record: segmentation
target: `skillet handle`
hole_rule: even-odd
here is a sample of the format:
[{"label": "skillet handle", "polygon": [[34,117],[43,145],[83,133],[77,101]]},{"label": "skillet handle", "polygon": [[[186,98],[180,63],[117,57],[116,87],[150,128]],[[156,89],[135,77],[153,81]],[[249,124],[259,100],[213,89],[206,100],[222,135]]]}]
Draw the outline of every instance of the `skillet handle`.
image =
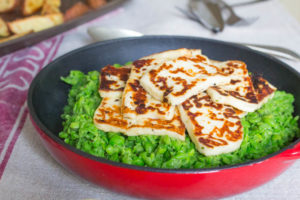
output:
[{"label": "skillet handle", "polygon": [[280,157],[286,160],[291,160],[300,159],[300,143],[298,143],[298,144],[293,147],[295,148],[285,150],[285,151],[280,154],[281,155]]}]

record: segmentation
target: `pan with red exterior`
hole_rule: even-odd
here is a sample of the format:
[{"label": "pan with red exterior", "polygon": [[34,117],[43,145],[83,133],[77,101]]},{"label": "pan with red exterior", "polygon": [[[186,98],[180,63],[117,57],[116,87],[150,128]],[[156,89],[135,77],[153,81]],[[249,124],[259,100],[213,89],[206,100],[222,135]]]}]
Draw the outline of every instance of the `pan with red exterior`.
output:
[{"label": "pan with red exterior", "polygon": [[60,80],[60,76],[67,76],[71,70],[79,70],[86,72],[93,70],[99,70],[107,64],[122,63],[135,60],[145,55],[170,49],[187,48],[197,48],[202,49],[203,53],[212,59],[219,60],[237,59],[247,63],[249,71],[261,74],[279,89],[291,93],[295,96],[295,115],[300,115],[300,75],[292,68],[276,59],[241,46],[213,40],[191,37],[169,36],[147,36],[143,37],[113,40],[94,44],[75,50],[57,59],[44,68],[35,78],[31,85],[28,96],[28,105],[32,120],[45,147],[56,160],[66,168],[91,182],[118,192],[122,192],[134,196],[157,199],[210,199],[223,197],[243,192],[263,184],[277,176],[289,167],[296,159],[300,158],[300,148],[299,139],[295,139],[293,143],[281,150],[265,157],[247,163],[210,169],[161,169],[135,166],[114,162],[85,153],[65,143],[57,136],[62,129],[62,121],[60,117],[66,104],[69,87]]}]

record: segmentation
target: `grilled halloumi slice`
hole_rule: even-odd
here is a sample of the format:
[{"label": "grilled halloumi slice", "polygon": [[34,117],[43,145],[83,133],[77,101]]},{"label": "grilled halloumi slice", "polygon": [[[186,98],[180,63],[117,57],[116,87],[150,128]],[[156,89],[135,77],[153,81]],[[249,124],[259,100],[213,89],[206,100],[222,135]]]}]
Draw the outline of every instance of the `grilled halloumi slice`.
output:
[{"label": "grilled halloumi slice", "polygon": [[128,120],[123,118],[121,112],[121,98],[104,97],[100,105],[95,112],[94,117],[94,123],[97,128],[106,132],[120,132],[128,136],[149,135],[167,135],[174,138],[181,140],[185,140],[185,127],[180,118],[179,112],[176,107],[175,112],[173,119],[169,120],[155,119],[145,119],[136,121],[135,124],[129,123]]},{"label": "grilled halloumi slice", "polygon": [[221,104],[214,103],[207,94],[203,92],[193,96],[178,106],[180,112],[181,118],[186,127],[188,132],[191,139],[194,143],[198,151],[206,156],[217,155],[219,154],[232,152],[238,149],[242,143],[243,137],[243,128],[240,120],[240,116],[241,112],[229,106]]},{"label": "grilled halloumi slice", "polygon": [[243,70],[232,65],[224,65],[220,67],[215,65],[205,56],[200,53],[202,52],[193,51],[191,55],[178,57],[177,59],[171,60],[152,66],[150,70],[144,74],[140,81],[143,88],[152,96],[160,101],[169,103],[172,105],[178,105],[180,104],[192,96],[204,91],[211,86],[228,84],[232,79],[238,77]]},{"label": "grilled halloumi slice", "polygon": [[121,100],[124,87],[127,80],[130,72],[130,68],[126,67],[116,68],[112,66],[106,66],[101,70],[100,81],[100,87],[99,91],[102,98],[102,100],[94,115],[94,123],[97,128],[107,132],[119,132],[123,133],[128,136],[145,135],[168,135],[171,137],[179,139],[184,141],[185,135],[185,128],[180,118],[179,113],[177,109],[174,110],[175,114],[171,120],[153,119],[149,119],[137,120],[135,124],[129,123],[128,119],[123,118],[121,110],[122,105]]},{"label": "grilled halloumi slice", "polygon": [[103,68],[102,69],[100,75],[100,80],[99,93],[101,97],[110,97],[115,95],[119,98],[121,97],[118,95],[122,95],[125,85],[129,77],[130,72],[131,70],[131,66],[125,66],[118,68],[117,68],[113,66],[109,65]]},{"label": "grilled halloumi slice", "polygon": [[240,61],[229,61],[225,62],[219,62],[218,64],[220,68],[225,65],[234,66],[242,70],[237,74],[236,78],[231,79],[230,83],[225,85],[213,86],[207,89],[207,93],[213,101],[217,103],[229,105],[234,107],[240,110],[248,112],[252,112],[258,109],[259,104],[258,103],[252,82],[247,69],[246,64]]},{"label": "grilled halloumi slice", "polygon": [[112,132],[120,132],[125,133],[128,128],[128,122],[123,119],[121,112],[121,99],[124,88],[129,76],[131,68],[126,66],[119,68],[109,65],[101,69],[100,78],[100,82],[99,93],[102,98],[100,105],[95,112],[94,117],[94,123],[97,128],[107,132],[111,131]]},{"label": "grilled halloumi slice", "polygon": [[123,95],[122,102],[122,109],[123,117],[127,119],[133,123],[137,120],[150,119],[158,119],[169,120],[173,119],[175,111],[175,106],[170,105],[153,98],[150,94],[148,94],[140,84],[140,79],[152,66],[163,62],[166,60],[170,60],[175,59],[181,56],[190,55],[192,50],[184,49],[179,49],[177,50],[171,50],[159,53],[144,57],[134,62],[132,68],[130,76],[126,84]]},{"label": "grilled halloumi slice", "polygon": [[94,123],[97,128],[106,132],[120,132],[126,134],[128,129],[128,123],[126,119],[123,119],[121,112],[121,99],[122,91],[118,92],[114,92],[114,95],[105,97],[103,97],[101,102],[94,114]]},{"label": "grilled halloumi slice", "polygon": [[258,109],[265,103],[270,99],[273,98],[274,94],[277,89],[276,87],[275,87],[263,78],[261,77],[263,76],[256,75],[252,75],[251,77],[253,84],[257,100],[258,100]]},{"label": "grilled halloumi slice", "polygon": [[175,138],[184,141],[185,139],[185,127],[182,121],[179,113],[178,108],[175,108],[174,115],[172,119],[171,120],[157,119],[142,119],[135,122],[135,124],[130,124],[128,129],[125,134],[129,136],[146,135],[167,135],[173,138]]},{"label": "grilled halloumi slice", "polygon": [[131,68],[131,66],[125,66],[118,68],[117,68],[113,66],[109,65],[103,68],[102,68],[100,76],[100,83],[99,92],[101,97],[109,97],[114,92],[123,92],[124,88],[129,76]]},{"label": "grilled halloumi slice", "polygon": [[214,86],[208,89],[207,92],[214,102],[223,104],[230,105],[240,110],[247,112],[253,112],[258,109],[271,98],[273,97],[276,88],[267,81],[260,76],[250,76],[246,67],[245,63],[238,61],[232,61],[223,63],[214,61],[215,64],[221,66],[225,64],[227,65],[231,65],[235,64],[238,68],[244,69],[244,73],[239,73],[239,77],[232,79],[230,83],[225,85],[219,86]]}]

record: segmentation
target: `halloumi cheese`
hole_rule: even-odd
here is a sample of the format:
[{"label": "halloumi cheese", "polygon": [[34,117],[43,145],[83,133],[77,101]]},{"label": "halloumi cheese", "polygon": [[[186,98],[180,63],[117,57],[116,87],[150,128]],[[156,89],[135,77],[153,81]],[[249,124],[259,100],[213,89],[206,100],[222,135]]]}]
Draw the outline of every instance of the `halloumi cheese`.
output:
[{"label": "halloumi cheese", "polygon": [[273,98],[274,94],[277,89],[276,87],[275,87],[262,77],[263,76],[257,75],[251,75],[251,77],[253,84],[257,100],[258,100],[258,109],[270,99]]},{"label": "halloumi cheese", "polygon": [[99,93],[102,98],[100,105],[95,112],[94,117],[94,123],[98,129],[108,132],[120,132],[125,133],[128,128],[128,122],[123,119],[121,112],[121,99],[124,87],[129,76],[131,68],[126,66],[119,68],[109,65],[101,69],[100,78],[100,82]]},{"label": "halloumi cheese", "polygon": [[120,132],[126,134],[128,129],[128,123],[126,119],[123,119],[121,112],[121,99],[122,91],[118,92],[113,92],[116,94],[109,97],[110,96],[104,97],[103,97],[99,106],[96,111],[95,110],[93,121],[94,119],[94,123],[97,128],[106,132]]},{"label": "halloumi cheese", "polygon": [[109,65],[103,68],[102,69],[100,75],[100,80],[99,93],[102,98],[105,97],[117,96],[119,99],[121,94],[122,95],[125,85],[129,77],[129,76],[131,69],[131,65],[118,68],[117,68],[113,66]]},{"label": "halloumi cheese", "polygon": [[180,118],[178,110],[174,108],[174,115],[171,120],[155,119],[143,119],[137,120],[134,124],[129,122],[130,121],[123,117],[121,110],[122,105],[121,100],[124,87],[127,80],[130,72],[130,68],[125,66],[126,67],[116,68],[112,66],[106,66],[101,70],[100,81],[100,87],[99,91],[102,98],[102,100],[94,115],[94,123],[97,128],[107,132],[120,132],[128,136],[147,135],[169,135],[169,136],[177,139],[184,140],[185,136],[185,128]]},{"label": "halloumi cheese", "polygon": [[143,88],[152,96],[160,101],[169,103],[172,105],[178,105],[180,104],[192,96],[204,91],[211,86],[228,84],[232,78],[237,78],[234,76],[239,76],[241,69],[228,65],[220,67],[214,65],[207,57],[196,51],[192,51],[192,55],[182,56],[175,59],[166,61],[152,66],[150,70],[142,76],[140,82]]},{"label": "halloumi cheese", "polygon": [[214,102],[222,104],[230,105],[240,110],[248,112],[252,112],[258,109],[259,104],[258,103],[252,82],[247,69],[246,64],[240,61],[229,61],[225,62],[220,62],[218,65],[221,67],[225,65],[231,66],[241,70],[237,76],[231,80],[229,84],[221,85],[217,86],[213,86],[207,89],[208,94]]},{"label": "halloumi cheese", "polygon": [[132,68],[130,75],[125,87],[122,100],[122,111],[123,117],[127,119],[133,123],[138,120],[149,119],[156,119],[169,120],[173,119],[175,112],[175,106],[169,105],[168,103],[162,102],[154,98],[144,90],[144,89],[140,84],[140,78],[149,70],[151,66],[164,62],[166,60],[170,60],[175,59],[181,56],[190,55],[191,51],[187,49],[180,49],[176,50],[171,50],[159,53],[153,54],[149,56],[144,57],[134,62]]},{"label": "halloumi cheese", "polygon": [[178,106],[180,112],[181,118],[187,129],[189,135],[191,139],[194,143],[198,151],[206,156],[217,155],[219,154],[232,152],[238,149],[242,143],[243,137],[243,129],[240,118],[240,112],[230,106],[214,103],[208,95],[204,92],[193,96]]},{"label": "halloumi cheese", "polygon": [[157,119],[145,119],[139,120],[134,124],[130,124],[128,129],[126,133],[125,134],[129,136],[146,135],[167,135],[173,138],[175,138],[184,141],[185,139],[185,127],[182,121],[179,113],[178,108],[175,108],[173,117],[171,120]]},{"label": "halloumi cheese", "polygon": [[253,112],[258,109],[271,98],[272,98],[276,89],[274,86],[260,76],[250,76],[246,67],[246,64],[240,61],[235,61],[223,62],[214,61],[215,64],[221,66],[225,64],[228,65],[235,65],[239,68],[244,70],[244,73],[240,73],[236,78],[232,79],[230,83],[225,85],[218,86],[214,86],[207,89],[207,92],[214,102],[223,104],[230,105],[240,110],[247,112]]}]

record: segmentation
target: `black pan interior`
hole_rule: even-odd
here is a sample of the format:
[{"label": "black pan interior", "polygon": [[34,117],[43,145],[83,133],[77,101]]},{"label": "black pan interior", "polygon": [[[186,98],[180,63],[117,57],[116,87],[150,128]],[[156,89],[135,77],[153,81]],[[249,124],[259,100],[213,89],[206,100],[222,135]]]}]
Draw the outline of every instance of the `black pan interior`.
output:
[{"label": "black pan interior", "polygon": [[144,37],[113,40],[100,43],[93,44],[71,52],[57,59],[44,68],[36,77],[31,85],[28,97],[28,103],[30,112],[34,119],[43,130],[53,138],[58,140],[58,134],[62,129],[62,122],[60,116],[67,101],[67,97],[69,86],[60,81],[60,76],[67,76],[71,70],[79,70],[86,72],[93,70],[100,70],[104,65],[118,63],[123,64],[129,61],[132,61],[149,54],[171,49],[186,48],[193,48],[202,49],[203,53],[212,59],[221,60],[242,60],[246,63],[250,72],[262,74],[265,78],[279,89],[292,93],[296,97],[295,106],[295,115],[299,115],[300,111],[300,75],[295,70],[278,60],[244,47],[219,41],[192,37],[168,36],[146,36]]}]

